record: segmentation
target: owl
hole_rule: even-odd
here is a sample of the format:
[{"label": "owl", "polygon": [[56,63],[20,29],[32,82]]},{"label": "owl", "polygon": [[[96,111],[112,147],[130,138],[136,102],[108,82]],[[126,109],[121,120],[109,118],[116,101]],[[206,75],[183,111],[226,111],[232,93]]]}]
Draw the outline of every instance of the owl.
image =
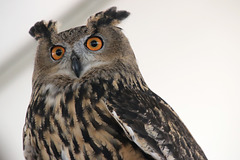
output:
[{"label": "owl", "polygon": [[32,81],[32,91],[31,100],[27,110],[25,124],[23,130],[23,147],[25,159],[30,160],[102,160],[142,160],[146,159],[165,160],[205,160],[207,159],[204,153],[173,109],[161,98],[149,89],[142,76],[137,65],[135,56],[128,40],[123,33],[121,28],[116,27],[121,21],[129,16],[129,12],[116,10],[116,6],[105,11],[97,13],[89,18],[86,25],[74,28],[58,33],[56,26],[56,22],[52,21],[47,22],[43,21],[37,22],[28,32],[39,42],[35,59]]}]

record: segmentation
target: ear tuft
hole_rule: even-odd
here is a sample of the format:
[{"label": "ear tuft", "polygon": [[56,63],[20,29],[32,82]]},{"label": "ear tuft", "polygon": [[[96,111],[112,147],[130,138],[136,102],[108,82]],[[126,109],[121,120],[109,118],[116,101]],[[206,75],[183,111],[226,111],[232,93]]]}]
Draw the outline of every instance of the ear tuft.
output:
[{"label": "ear tuft", "polygon": [[116,7],[112,7],[108,9],[108,10],[97,13],[93,16],[91,16],[88,20],[87,26],[96,28],[102,25],[115,25],[119,24],[119,23],[130,15],[130,13],[126,11],[117,11],[117,9]]},{"label": "ear tuft", "polygon": [[29,34],[37,40],[39,40],[41,38],[50,38],[52,33],[57,33],[56,22],[51,21],[47,22],[43,21],[39,21],[41,22],[38,22],[29,30]]}]

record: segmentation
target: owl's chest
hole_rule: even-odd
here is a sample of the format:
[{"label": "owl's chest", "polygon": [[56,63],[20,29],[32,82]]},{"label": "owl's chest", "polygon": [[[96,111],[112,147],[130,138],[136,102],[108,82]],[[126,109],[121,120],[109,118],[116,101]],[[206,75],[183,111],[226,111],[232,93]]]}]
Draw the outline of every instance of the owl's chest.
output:
[{"label": "owl's chest", "polygon": [[59,95],[55,97],[54,101],[51,99],[45,99],[44,102],[36,99],[40,104],[44,114],[40,115],[41,111],[36,111],[29,120],[34,128],[28,129],[32,131],[27,132],[25,139],[29,139],[32,142],[24,145],[26,146],[30,145],[34,147],[40,159],[125,159],[139,159],[143,158],[143,154],[125,135],[122,129],[108,111],[105,102],[101,99],[97,100],[93,100],[69,93],[70,94]]},{"label": "owl's chest", "polygon": [[112,117],[106,109],[104,101],[93,102],[89,99],[76,97],[75,99],[71,100],[65,109],[61,108],[62,113],[61,114],[66,116],[61,116],[61,120],[58,129],[58,135],[63,135],[58,137],[63,141],[67,142],[70,144],[62,143],[63,147],[64,153],[66,153],[67,157],[71,157],[71,155],[76,159],[110,159],[114,157],[120,156],[119,152],[120,152],[123,146],[128,144],[129,142],[122,129]]}]

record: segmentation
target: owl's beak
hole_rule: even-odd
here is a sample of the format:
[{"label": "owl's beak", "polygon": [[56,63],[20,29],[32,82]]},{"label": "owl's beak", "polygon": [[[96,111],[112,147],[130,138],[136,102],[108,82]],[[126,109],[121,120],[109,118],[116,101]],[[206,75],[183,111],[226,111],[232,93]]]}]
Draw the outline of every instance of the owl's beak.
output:
[{"label": "owl's beak", "polygon": [[78,57],[75,55],[74,54],[71,58],[72,62],[72,69],[77,77],[81,76],[80,75],[81,69],[81,64]]}]

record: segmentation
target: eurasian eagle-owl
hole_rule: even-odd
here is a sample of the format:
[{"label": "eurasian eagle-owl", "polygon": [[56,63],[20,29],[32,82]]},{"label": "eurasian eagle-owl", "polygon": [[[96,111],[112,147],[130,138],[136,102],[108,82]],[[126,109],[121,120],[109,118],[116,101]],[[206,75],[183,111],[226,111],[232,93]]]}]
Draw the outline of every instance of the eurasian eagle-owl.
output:
[{"label": "eurasian eagle-owl", "polygon": [[126,11],[116,11],[116,7],[112,7],[104,12],[100,12],[89,18],[86,26],[81,26],[59,33],[57,32],[56,23],[52,21],[46,22],[42,21],[37,23],[30,29],[30,33],[39,43],[36,55],[32,83],[32,92],[31,101],[27,111],[26,120],[23,133],[24,155],[27,160],[39,159],[61,159],[65,160],[88,159],[126,160],[155,159],[167,160],[180,159],[184,160],[195,159],[207,159],[203,152],[188,130],[178,116],[166,102],[150,90],[146,84],[140,72],[133,52],[127,39],[117,24],[130,14]]}]

